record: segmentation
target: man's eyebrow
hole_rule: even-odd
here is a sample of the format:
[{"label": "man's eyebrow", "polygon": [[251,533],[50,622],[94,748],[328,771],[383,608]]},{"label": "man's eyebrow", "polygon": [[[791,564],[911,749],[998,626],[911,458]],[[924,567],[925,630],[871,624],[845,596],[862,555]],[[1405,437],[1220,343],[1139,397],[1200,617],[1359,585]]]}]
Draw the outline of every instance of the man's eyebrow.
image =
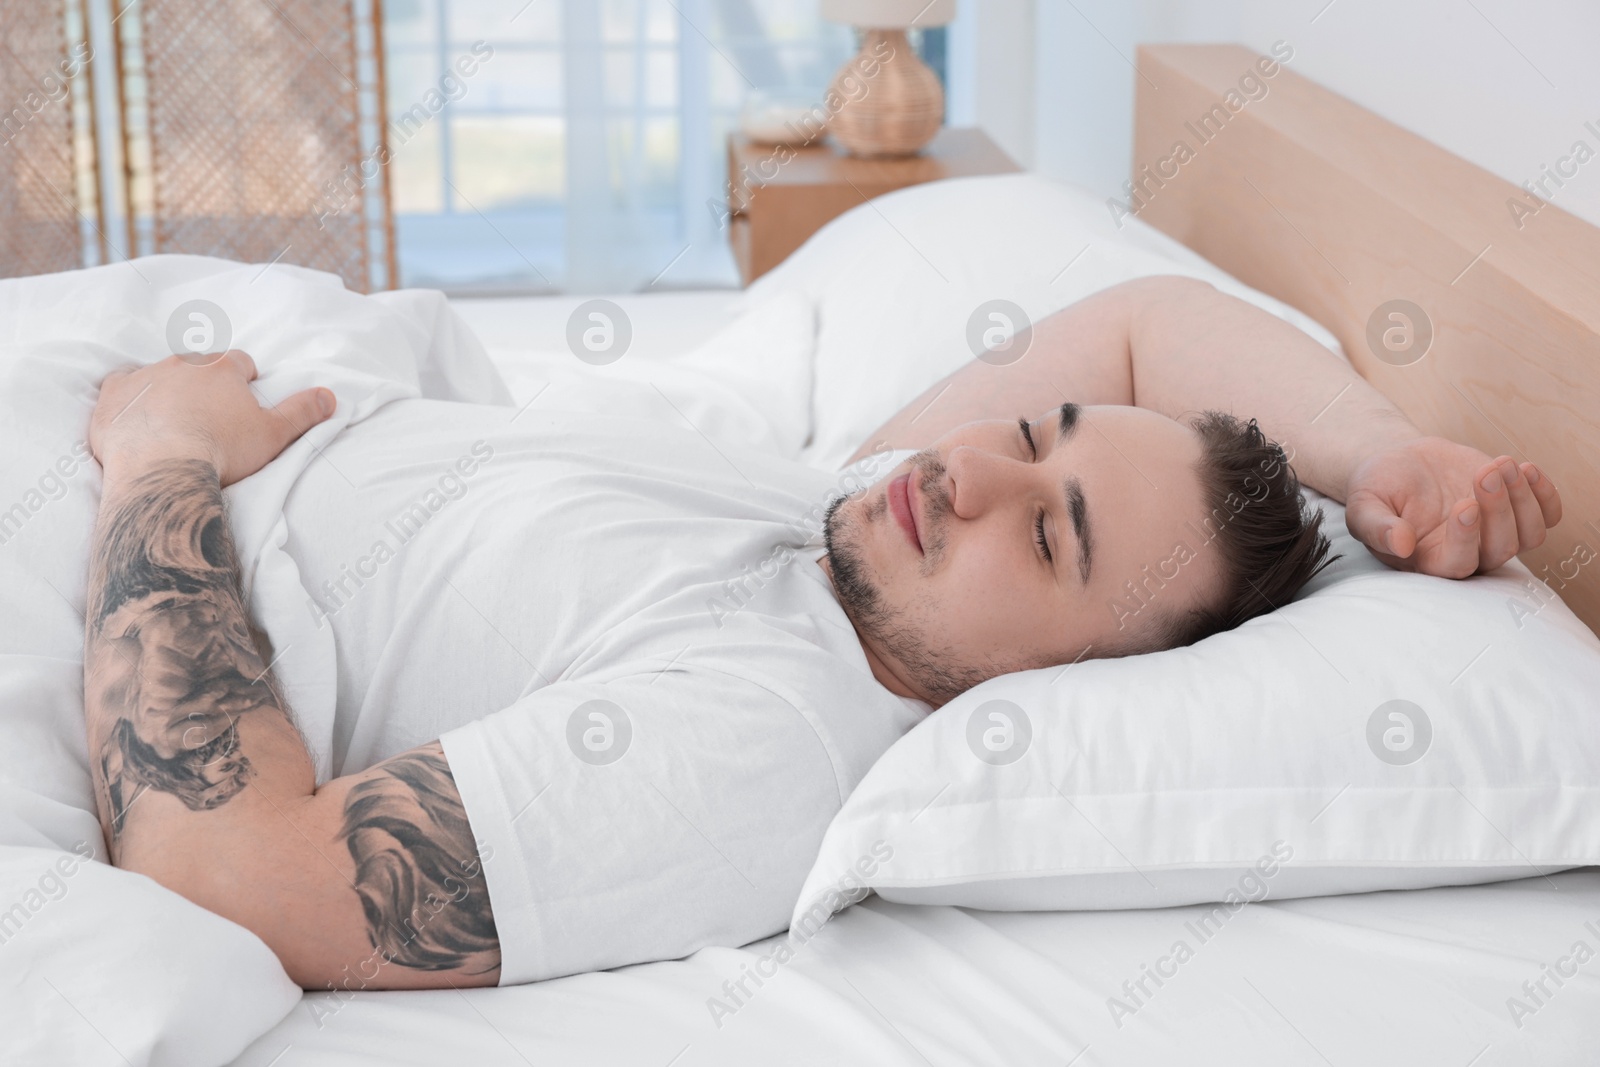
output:
[{"label": "man's eyebrow", "polygon": [[1089,579],[1092,562],[1093,534],[1085,500],[1079,480],[1075,477],[1069,477],[1064,484],[1067,506],[1071,519],[1078,545],[1078,562],[1082,584],[1086,586]]},{"label": "man's eyebrow", "polygon": [[1058,444],[1070,440],[1076,430],[1081,412],[1079,405],[1069,402],[1061,405],[1059,411]]},{"label": "man's eyebrow", "polygon": [[[1086,587],[1092,563],[1093,535],[1086,504],[1079,480],[1074,476],[1065,480],[1064,487],[1068,510],[1078,544],[1078,563],[1082,582]],[[1075,433],[1080,420],[1081,407],[1068,401],[1060,406],[1057,445],[1069,441]]]}]

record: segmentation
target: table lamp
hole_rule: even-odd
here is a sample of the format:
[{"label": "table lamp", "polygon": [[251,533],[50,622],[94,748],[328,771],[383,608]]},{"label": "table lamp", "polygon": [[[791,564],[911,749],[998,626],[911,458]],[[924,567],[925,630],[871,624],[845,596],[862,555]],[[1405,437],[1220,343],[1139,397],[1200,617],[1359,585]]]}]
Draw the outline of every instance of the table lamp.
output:
[{"label": "table lamp", "polygon": [[957,0],[821,0],[821,14],[826,20],[851,25],[863,30],[860,52],[839,69],[830,87],[830,99],[841,101],[829,124],[835,139],[852,155],[869,158],[913,155],[935,135],[944,120],[944,92],[936,74],[916,55],[907,38],[906,29],[945,25],[955,17]]}]

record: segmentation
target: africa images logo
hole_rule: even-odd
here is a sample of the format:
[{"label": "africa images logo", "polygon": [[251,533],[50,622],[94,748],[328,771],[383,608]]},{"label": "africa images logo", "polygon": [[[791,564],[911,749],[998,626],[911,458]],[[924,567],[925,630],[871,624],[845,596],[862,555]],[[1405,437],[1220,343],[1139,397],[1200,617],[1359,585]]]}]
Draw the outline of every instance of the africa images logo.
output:
[{"label": "africa images logo", "polygon": [[581,762],[594,766],[604,766],[617,762],[627,753],[632,741],[633,731],[630,717],[620,705],[604,699],[593,699],[580,704],[568,717],[565,732],[568,748]]},{"label": "africa images logo", "polygon": [[1030,747],[1032,736],[1031,719],[1019,705],[1005,699],[993,699],[978,705],[969,715],[966,728],[966,740],[971,753],[981,761],[992,766],[1005,766],[1019,761]]},{"label": "africa images logo", "polygon": [[1425,755],[1431,744],[1433,734],[1430,719],[1422,708],[1408,700],[1394,699],[1381,704],[1368,718],[1366,733],[1368,746],[1378,759],[1393,766],[1405,766],[1415,763]]}]

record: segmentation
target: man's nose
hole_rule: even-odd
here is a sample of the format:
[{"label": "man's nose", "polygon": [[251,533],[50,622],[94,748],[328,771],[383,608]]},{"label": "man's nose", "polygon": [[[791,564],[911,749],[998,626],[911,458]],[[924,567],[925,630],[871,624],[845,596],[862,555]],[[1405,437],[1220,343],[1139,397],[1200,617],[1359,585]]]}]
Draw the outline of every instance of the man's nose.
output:
[{"label": "man's nose", "polygon": [[1034,468],[1015,459],[976,447],[963,445],[952,449],[945,460],[949,481],[948,487],[952,512],[962,519],[975,519],[981,517],[1000,502],[1015,498],[1023,489]]}]

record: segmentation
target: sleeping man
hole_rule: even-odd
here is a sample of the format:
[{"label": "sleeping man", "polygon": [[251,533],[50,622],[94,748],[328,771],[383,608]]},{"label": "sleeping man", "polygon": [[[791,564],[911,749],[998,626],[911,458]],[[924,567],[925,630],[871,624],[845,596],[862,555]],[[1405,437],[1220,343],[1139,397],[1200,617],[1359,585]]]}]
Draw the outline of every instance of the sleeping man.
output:
[{"label": "sleeping man", "polygon": [[1156,276],[1107,289],[1037,324],[1024,358],[1005,367],[977,361],[928,390],[863,446],[848,476],[720,447],[688,428],[623,418],[421,400],[396,401],[342,431],[312,462],[283,505],[285,539],[318,626],[332,629],[338,697],[328,780],[319,783],[267,639],[252,627],[221,490],[258,470],[335,407],[328,389],[305,390],[270,410],[256,403],[248,355],[166,361],[105,379],[89,441],[105,473],[88,590],[84,702],[99,813],[113,860],[256,932],[303,988],[378,989],[510,984],[747,943],[782,929],[830,818],[876,757],[930,710],[996,674],[1187,645],[1287,603],[1329,559],[1318,512],[1301,510],[1300,482],[1345,503],[1350,531],[1391,566],[1462,579],[1539,545],[1561,515],[1558,492],[1535,467],[1422,433],[1339,359],[1281,320],[1193,280]]}]

